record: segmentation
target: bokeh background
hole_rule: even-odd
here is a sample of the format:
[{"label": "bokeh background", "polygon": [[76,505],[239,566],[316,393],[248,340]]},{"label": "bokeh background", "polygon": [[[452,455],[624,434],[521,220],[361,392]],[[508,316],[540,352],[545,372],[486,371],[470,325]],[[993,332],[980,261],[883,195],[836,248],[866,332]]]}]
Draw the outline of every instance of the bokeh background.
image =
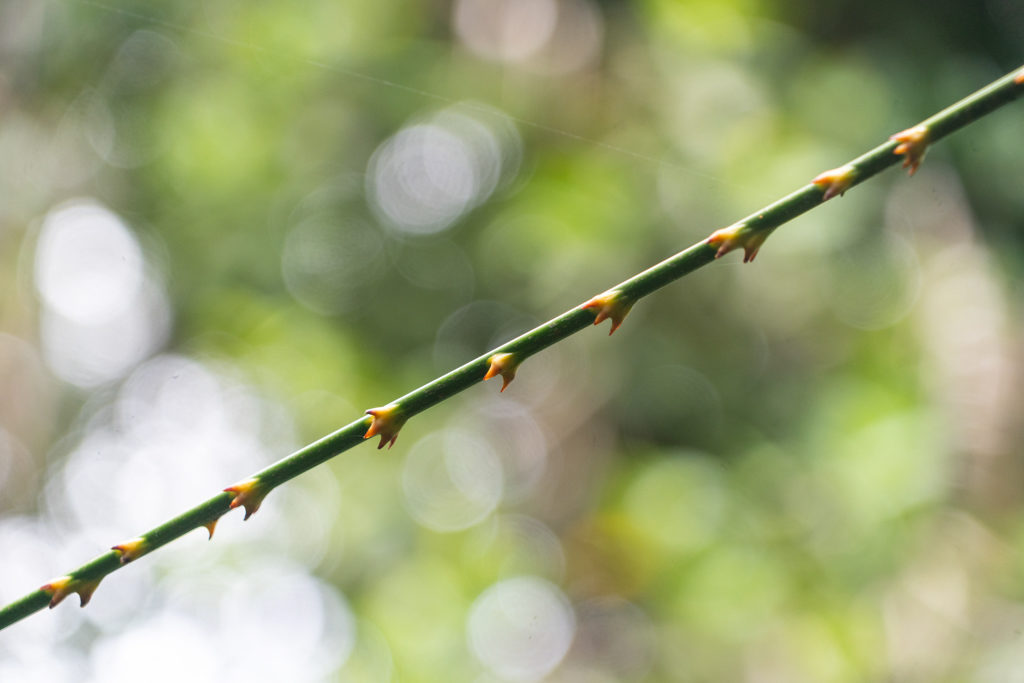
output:
[{"label": "bokeh background", "polygon": [[[1024,6],[1014,0],[912,2],[776,0],[373,0],[168,2],[5,0],[0,9],[0,601],[5,603],[197,503],[252,472],[744,216],[1024,62]],[[591,329],[528,361],[506,393],[486,383],[408,422],[393,450],[355,449],[274,492],[252,520],[228,514],[210,542],[202,529],[106,579],[85,611],[70,601],[0,633],[0,681],[756,681],[1012,681],[1024,670],[1024,372],[1024,105],[1014,104],[941,143],[913,179],[892,170],[776,232],[751,266],[734,254],[644,300],[614,337]]]}]

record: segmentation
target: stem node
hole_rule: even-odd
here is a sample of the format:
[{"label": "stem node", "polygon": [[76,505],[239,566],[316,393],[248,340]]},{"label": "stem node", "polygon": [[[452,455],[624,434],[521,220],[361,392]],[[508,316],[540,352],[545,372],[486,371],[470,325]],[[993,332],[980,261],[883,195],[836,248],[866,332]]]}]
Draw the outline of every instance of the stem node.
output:
[{"label": "stem node", "polygon": [[80,601],[80,607],[86,607],[102,578],[88,580],[76,579],[69,575],[65,575],[46,584],[39,589],[51,595],[49,605],[51,610],[72,593],[78,593]]},{"label": "stem node", "polygon": [[908,174],[912,176],[916,171],[925,157],[929,143],[929,129],[923,123],[890,136],[890,140],[900,142],[894,149],[893,154],[904,155],[903,168],[909,168]]},{"label": "stem node", "polygon": [[497,353],[488,358],[490,366],[483,378],[486,381],[500,374],[504,380],[500,391],[503,392],[515,377],[516,372],[521,361],[513,353]]},{"label": "stem node", "polygon": [[110,548],[120,555],[120,564],[126,564],[137,559],[147,552],[147,542],[143,537],[138,537],[114,546]]},{"label": "stem node", "polygon": [[594,322],[596,326],[607,318],[612,320],[609,335],[613,334],[619,327],[635,302],[627,298],[620,290],[612,289],[591,299],[582,305],[581,309],[588,310],[593,309],[597,311]]},{"label": "stem node", "polygon": [[[707,238],[706,243],[713,247],[719,247],[714,257],[718,259],[737,248],[742,248],[744,252],[743,263],[753,262],[759,250],[773,229],[754,229],[742,222],[717,230]],[[757,217],[763,219],[763,213]]]},{"label": "stem node", "polygon": [[826,171],[820,174],[812,180],[812,184],[824,187],[825,190],[822,199],[823,203],[837,195],[842,196],[851,185],[856,178],[856,170],[851,164],[847,164],[840,167]]},{"label": "stem node", "polygon": [[254,477],[224,489],[224,492],[233,493],[234,497],[229,506],[230,510],[239,507],[244,507],[245,511],[244,520],[248,520],[259,508],[263,500],[269,491],[258,477]]},{"label": "stem node", "polygon": [[367,439],[377,435],[381,437],[378,446],[378,450],[387,445],[389,449],[394,445],[399,432],[406,420],[406,416],[402,415],[399,406],[395,404],[367,410],[365,414],[372,416],[372,421],[363,438]]}]

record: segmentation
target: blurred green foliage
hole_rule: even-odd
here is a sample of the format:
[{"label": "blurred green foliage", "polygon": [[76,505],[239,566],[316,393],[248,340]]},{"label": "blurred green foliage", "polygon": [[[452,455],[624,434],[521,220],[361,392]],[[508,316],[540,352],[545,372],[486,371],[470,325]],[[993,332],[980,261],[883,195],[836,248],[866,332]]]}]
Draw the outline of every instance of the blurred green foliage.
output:
[{"label": "blurred green foliage", "polygon": [[[0,331],[2,456],[0,524],[28,519],[56,527],[61,467],[115,401],[134,366],[77,388],[53,363],[34,266],[43,217],[70,198],[89,197],[124,220],[165,289],[172,323],[151,354],[180,354],[237,380],[290,417],[255,429],[273,457],[331,431],[786,193],[1019,65],[1024,11],[1013,2],[839,3],[692,0],[503,2],[497,0],[166,3],[14,0],[0,7]],[[1016,104],[941,142],[912,181],[892,171],[776,232],[751,267],[729,257],[642,302],[614,337],[584,333],[526,363],[506,393],[486,384],[410,422],[391,452],[359,448],[274,494],[244,530],[247,545],[220,551],[241,528],[226,524],[213,543],[146,559],[169,576],[209,557],[244,574],[260,563],[264,518],[281,519],[284,537],[323,527],[314,549],[280,551],[346,600],[356,625],[350,652],[308,680],[402,680],[727,681],[1003,681],[1021,667],[1022,389],[1023,118]],[[548,667],[518,670],[489,657],[470,625],[489,586],[526,575],[537,595],[564,595],[571,605],[574,640]],[[139,616],[62,628],[67,680],[117,680],[101,663],[144,617],[197,601],[197,616],[216,611],[220,593],[154,581]],[[421,449],[421,439],[442,429],[470,435],[502,465],[501,500],[487,503],[471,481],[478,466]],[[464,528],[437,530],[434,491],[408,474],[414,453],[447,463],[444,484],[480,511]],[[39,653],[11,642],[12,672],[41,671]],[[153,487],[177,465],[167,457],[131,486]],[[425,132],[418,152],[399,158],[402,131]],[[89,609],[122,589],[120,572],[105,582]],[[126,537],[160,519],[119,519]],[[102,538],[79,550],[84,560],[120,538]],[[9,599],[49,578],[2,587]],[[195,502],[166,490],[171,512]],[[214,654],[212,671],[229,672],[237,664]],[[388,214],[385,191],[407,199]],[[9,564],[25,551],[0,547]]]}]

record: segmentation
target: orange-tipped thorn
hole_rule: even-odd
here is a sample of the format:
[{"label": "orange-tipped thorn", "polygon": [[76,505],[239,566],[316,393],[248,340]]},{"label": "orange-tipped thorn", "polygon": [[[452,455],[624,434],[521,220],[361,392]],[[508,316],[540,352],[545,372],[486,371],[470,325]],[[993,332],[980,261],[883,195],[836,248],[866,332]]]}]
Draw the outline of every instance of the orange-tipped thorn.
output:
[{"label": "orange-tipped thorn", "polygon": [[51,610],[72,593],[78,593],[81,607],[85,607],[89,602],[101,579],[87,580],[75,579],[70,576],[65,575],[46,584],[39,589],[52,595],[49,604]]},{"label": "orange-tipped thorn", "polygon": [[715,257],[716,259],[721,257],[737,248],[742,248],[744,252],[743,263],[752,262],[771,230],[752,230],[743,223],[739,223],[728,227],[717,230],[708,237],[706,243],[713,247],[718,247]]},{"label": "orange-tipped thorn", "polygon": [[594,325],[598,325],[606,319],[612,320],[609,336],[617,330],[632,307],[634,302],[628,299],[618,290],[611,290],[593,298],[581,305],[582,310],[597,309]]},{"label": "orange-tipped thorn", "polygon": [[849,165],[845,165],[822,173],[813,179],[811,183],[826,188],[821,201],[826,201],[837,195],[842,196],[853,182],[856,176],[856,169]]},{"label": "orange-tipped thorn", "polygon": [[890,140],[900,142],[893,150],[894,154],[905,156],[902,168],[909,168],[909,175],[913,175],[921,164],[927,151],[928,143],[928,128],[923,125],[918,125],[890,136]]},{"label": "orange-tipped thorn", "polygon": [[1014,84],[1024,84],[1024,68],[1022,68],[1014,78]]},{"label": "orange-tipped thorn", "polygon": [[146,546],[147,544],[144,538],[138,537],[122,543],[111,548],[120,554],[120,564],[126,564],[142,556],[147,550]]},{"label": "orange-tipped thorn", "polygon": [[398,405],[391,405],[367,410],[365,414],[372,416],[372,421],[367,431],[364,435],[364,440],[377,435],[381,436],[378,449],[382,449],[386,444],[390,449],[396,441],[399,431],[406,421],[406,417],[402,415]]},{"label": "orange-tipped thorn", "polygon": [[520,362],[513,353],[497,353],[488,358],[490,366],[483,378],[486,381],[500,374],[504,380],[500,391],[503,392],[515,377],[516,372]]},{"label": "orange-tipped thorn", "polygon": [[208,533],[208,540],[212,540],[217,523],[219,520],[219,518],[214,518],[214,519],[202,525],[207,529]]},{"label": "orange-tipped thorn", "polygon": [[240,507],[244,507],[246,513],[243,520],[248,520],[259,508],[268,491],[259,479],[254,477],[224,489],[223,491],[235,494],[229,506],[231,510]]}]

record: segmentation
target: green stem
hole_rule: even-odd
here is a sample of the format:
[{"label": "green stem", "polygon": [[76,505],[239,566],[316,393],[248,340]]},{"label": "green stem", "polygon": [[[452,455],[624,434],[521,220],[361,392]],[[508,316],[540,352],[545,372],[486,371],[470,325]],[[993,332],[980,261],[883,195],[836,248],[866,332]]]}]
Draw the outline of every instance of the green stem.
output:
[{"label": "green stem", "polygon": [[[611,317],[617,325],[635,301],[703,266],[732,248],[743,247],[751,259],[760,244],[774,229],[887,168],[905,159],[894,151],[900,143],[891,139],[839,168],[841,184],[830,188],[825,182],[811,183],[754,213],[735,224],[611,288],[592,309],[580,305],[390,403],[399,418],[377,431],[390,439],[405,420],[480,382],[490,367],[490,358],[497,353],[512,354],[517,363],[594,323],[596,315]],[[199,527],[210,525],[235,505],[244,505],[251,515],[268,491],[364,441],[364,435],[373,420],[368,416],[359,419],[253,475],[250,481],[238,487],[247,491],[247,499],[237,492],[222,492],[173,519],[143,534],[131,554],[124,550],[112,550],[69,573],[65,591],[58,598],[82,588],[81,596],[88,600],[89,586],[121,567],[123,562],[145,554]],[[928,145],[1021,96],[1024,91],[1024,68],[1020,68],[922,122]],[[56,589],[45,586],[0,609],[0,630],[49,605]]]}]

